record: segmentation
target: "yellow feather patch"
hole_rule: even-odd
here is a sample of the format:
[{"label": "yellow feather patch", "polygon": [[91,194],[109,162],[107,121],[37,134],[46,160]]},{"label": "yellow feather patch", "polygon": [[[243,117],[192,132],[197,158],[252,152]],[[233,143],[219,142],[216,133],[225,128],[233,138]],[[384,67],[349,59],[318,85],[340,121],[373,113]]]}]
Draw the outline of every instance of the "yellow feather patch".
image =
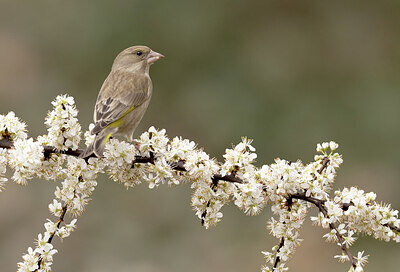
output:
[{"label": "yellow feather patch", "polygon": [[123,124],[122,119],[123,117],[129,113],[134,109],[135,109],[135,106],[134,106],[130,108],[121,116],[121,117],[106,127],[116,128],[119,127]]},{"label": "yellow feather patch", "polygon": [[109,133],[105,139],[104,144],[106,144],[111,136],[112,134],[113,133]]}]

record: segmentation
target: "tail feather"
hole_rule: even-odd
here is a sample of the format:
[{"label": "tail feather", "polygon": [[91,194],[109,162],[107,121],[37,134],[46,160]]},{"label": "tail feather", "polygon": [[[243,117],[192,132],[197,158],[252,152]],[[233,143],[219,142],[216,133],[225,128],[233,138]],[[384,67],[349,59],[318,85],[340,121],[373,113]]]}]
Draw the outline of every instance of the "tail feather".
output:
[{"label": "tail feather", "polygon": [[92,143],[81,153],[79,157],[83,159],[84,159],[88,158],[94,154],[93,147],[94,142]]},{"label": "tail feather", "polygon": [[84,151],[79,157],[85,159],[93,155],[93,154],[99,158],[103,156],[104,150],[105,145],[111,136],[114,132],[114,130],[104,130],[96,136],[94,140]]}]

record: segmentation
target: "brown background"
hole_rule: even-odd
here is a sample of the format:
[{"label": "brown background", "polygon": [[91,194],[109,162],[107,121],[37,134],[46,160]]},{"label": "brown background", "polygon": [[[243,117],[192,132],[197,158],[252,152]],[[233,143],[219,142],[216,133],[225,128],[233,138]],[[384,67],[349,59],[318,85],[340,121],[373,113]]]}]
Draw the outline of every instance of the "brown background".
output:
[{"label": "brown background", "polygon": [[[151,72],[154,86],[153,100],[136,135],[152,125],[166,129],[171,137],[179,135],[194,140],[210,154],[221,160],[224,150],[244,136],[255,139],[259,165],[270,163],[277,157],[308,162],[313,158],[316,143],[332,139],[338,142],[344,158],[334,189],[353,185],[378,194],[378,201],[391,202],[396,209],[400,208],[399,194],[400,76],[400,1],[214,1],[210,0],[194,1],[0,1],[0,108],[2,114],[12,110],[27,123],[32,138],[45,133],[44,118],[56,95],[66,93],[75,97],[82,126],[86,129],[91,120],[95,98],[116,54],[129,45],[146,44],[167,57],[154,65]],[[145,272],[194,271],[258,271],[264,262],[261,250],[269,249],[278,242],[265,231],[265,221],[272,216],[268,208],[258,217],[246,217],[233,205],[225,206],[223,222],[211,230],[204,230],[190,208],[190,190],[188,185],[172,188],[164,187],[150,191],[144,184],[128,191],[120,185],[111,182],[103,175],[86,211],[78,220],[76,232],[62,243],[57,239],[55,245],[59,252],[55,257],[53,271],[136,271]],[[16,271],[16,264],[43,228],[56,183],[34,180],[25,188],[10,182],[0,197],[0,271]],[[302,231],[304,242],[290,262],[291,271],[347,271],[348,265],[339,264],[332,258],[339,253],[339,247],[324,242],[322,230],[307,222]],[[351,251],[364,250],[371,255],[366,271],[394,271],[400,264],[398,244],[381,242],[363,236]]]}]

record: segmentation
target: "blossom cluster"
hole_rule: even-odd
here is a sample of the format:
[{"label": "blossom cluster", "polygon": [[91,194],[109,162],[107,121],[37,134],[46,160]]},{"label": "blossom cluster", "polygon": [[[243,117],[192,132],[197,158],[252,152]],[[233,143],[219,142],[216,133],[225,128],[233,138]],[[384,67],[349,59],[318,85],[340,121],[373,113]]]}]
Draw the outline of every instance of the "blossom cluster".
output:
[{"label": "blossom cluster", "polygon": [[[399,227],[398,211],[376,202],[376,195],[352,187],[335,192],[333,199],[329,194],[335,179],[337,170],[343,161],[341,155],[335,152],[338,146],[335,142],[328,142],[317,145],[317,154],[312,162],[305,165],[300,161],[293,162],[277,158],[274,163],[258,167],[254,165],[257,155],[251,141],[244,137],[238,144],[226,149],[223,162],[219,163],[200,148],[192,141],[178,137],[170,139],[164,129],[160,130],[151,127],[133,143],[112,139],[108,141],[105,147],[104,157],[84,159],[55,152],[44,152],[44,145],[50,145],[61,151],[77,149],[81,138],[81,128],[77,119],[77,111],[72,97],[59,96],[52,102],[54,109],[47,115],[48,134],[38,137],[37,141],[27,137],[25,126],[12,112],[4,116],[0,114],[0,140],[5,139],[13,143],[12,149],[0,149],[0,191],[5,181],[6,164],[15,171],[12,177],[19,185],[36,176],[50,180],[62,180],[61,185],[56,187],[55,197],[49,205],[49,210],[58,220],[46,220],[44,233],[39,234],[35,248],[30,248],[18,265],[18,271],[51,271],[53,256],[57,251],[50,242],[56,236],[62,239],[69,236],[76,226],[76,217],[82,214],[97,184],[96,180],[99,173],[106,172],[113,181],[120,183],[129,188],[141,183],[147,184],[149,188],[156,188],[162,184],[172,186],[184,183],[190,183],[193,190],[191,204],[196,215],[206,228],[216,225],[223,217],[222,209],[227,203],[232,202],[247,215],[257,215],[269,204],[274,215],[267,223],[267,227],[271,234],[281,241],[269,251],[263,251],[267,264],[262,271],[287,271],[286,263],[302,241],[299,232],[310,208],[314,203],[319,209],[318,215],[310,218],[314,223],[330,230],[324,237],[328,240],[338,243],[343,250],[342,255],[334,256],[341,261],[350,261],[352,265],[351,271],[361,271],[367,257],[361,252],[350,259],[348,250],[360,233],[370,235],[377,239],[400,241],[400,233],[396,231]],[[68,213],[73,219],[67,223],[63,217]],[[93,136],[85,133],[86,142],[93,140]]]},{"label": "blossom cluster", "polygon": [[272,218],[268,221],[267,227],[270,231],[272,235],[280,239],[281,242],[277,245],[273,247],[271,252],[263,251],[267,263],[273,266],[278,258],[279,262],[279,266],[273,268],[267,265],[263,269],[264,272],[277,271],[287,271],[286,263],[302,241],[299,232],[307,214],[307,205],[297,202],[291,204],[290,209],[284,204],[285,200],[280,203],[272,206],[272,211],[279,216],[279,220]]},{"label": "blossom cluster", "polygon": [[[274,164],[264,166],[260,169],[259,173],[261,181],[264,185],[263,189],[266,193],[266,197],[271,204],[271,210],[279,219],[271,218],[266,226],[270,231],[272,235],[281,240],[280,244],[273,247],[271,252],[267,251],[262,252],[266,258],[267,263],[274,266],[278,258],[280,264],[274,267],[270,266],[265,266],[262,271],[287,271],[285,264],[302,240],[299,237],[299,231],[306,217],[310,203],[294,199],[291,196],[298,194],[303,194],[307,197],[326,197],[325,193],[329,186],[333,182],[337,168],[342,162],[340,155],[332,152],[338,147],[335,143],[331,142],[331,144],[323,143],[324,148],[317,146],[317,150],[322,155],[315,155],[315,161],[305,166],[299,161],[295,162],[278,159],[276,159]],[[329,145],[331,148],[331,153],[327,152]]]},{"label": "blossom cluster", "polygon": [[253,163],[257,156],[254,152],[255,148],[251,145],[251,141],[244,137],[241,142],[230,149],[226,149],[224,154],[225,162],[219,168],[215,167],[214,172],[222,176],[233,176],[246,182],[235,184],[224,181],[218,181],[214,176],[200,181],[193,182],[192,188],[194,189],[194,193],[192,197],[192,204],[198,217],[202,220],[203,224],[206,228],[217,224],[221,219],[223,215],[221,211],[223,206],[233,199],[236,206],[245,211],[246,214],[257,214],[260,210],[260,202],[264,200],[260,195],[261,191],[261,187],[253,181],[253,177],[256,169]]},{"label": "blossom cluster", "polygon": [[[91,195],[97,185],[97,181],[96,181],[98,173],[101,173],[104,166],[103,162],[97,158],[90,158],[87,163],[84,159],[69,156],[67,160],[66,176],[64,180],[61,184],[61,188],[57,186],[55,191],[56,201],[62,201],[68,208],[67,212],[75,217],[81,214],[90,200]],[[54,204],[50,210],[56,217],[60,216],[59,209],[55,208],[58,204]]]},{"label": "blossom cluster", "polygon": [[18,263],[19,271],[51,271],[51,267],[53,256],[57,252],[50,243],[50,237],[58,236],[61,239],[68,237],[76,227],[77,218],[72,219],[67,225],[64,218],[65,214],[68,213],[75,217],[79,216],[84,210],[90,199],[90,197],[96,186],[97,173],[102,172],[104,165],[98,158],[90,158],[87,164],[83,159],[72,157],[67,157],[67,167],[65,173],[65,180],[61,183],[62,187],[56,187],[55,196],[57,197],[49,205],[49,212],[59,219],[56,221],[49,220],[44,224],[45,230],[44,234],[39,234],[35,249],[28,248],[28,253],[23,256],[23,262]]},{"label": "blossom cluster", "polygon": [[104,160],[108,167],[107,171],[111,179],[116,182],[123,183],[126,188],[132,187],[140,183],[141,183],[141,178],[145,173],[144,169],[146,165],[136,164],[132,168],[132,163],[134,160],[137,153],[136,148],[131,144],[125,142],[121,142],[116,139],[110,139],[106,145],[104,156]]},{"label": "blossom cluster", "polygon": [[48,113],[46,118],[45,123],[48,127],[48,133],[47,138],[48,144],[55,147],[60,150],[66,150],[70,149],[74,150],[78,148],[81,138],[81,127],[78,121],[77,117],[78,111],[75,106],[74,99],[73,97],[65,95],[59,95],[52,103],[54,109]]},{"label": "blossom cluster", "polygon": [[103,171],[104,165],[100,159],[92,158],[86,162],[81,159],[57,153],[49,153],[44,158],[43,145],[53,145],[60,150],[77,149],[80,139],[80,126],[76,118],[77,114],[73,98],[66,96],[58,96],[53,103],[54,110],[49,113],[45,123],[50,127],[48,135],[40,136],[36,142],[31,139],[17,139],[13,141],[13,148],[9,150],[7,155],[8,163],[15,171],[13,178],[19,183],[24,183],[35,175],[49,180],[64,179],[61,187],[56,187],[55,198],[49,205],[49,211],[59,219],[55,221],[48,219],[44,225],[45,229],[44,233],[39,234],[35,248],[28,248],[28,252],[23,257],[23,261],[18,264],[18,271],[51,271],[53,256],[57,251],[50,242],[55,235],[61,239],[69,236],[76,226],[76,219],[72,219],[68,224],[63,217],[68,213],[75,217],[83,212],[97,183],[97,174]]},{"label": "blossom cluster", "polygon": [[[20,173],[15,173],[13,176],[13,180],[20,184],[25,184],[26,180],[25,178],[31,178],[36,167],[24,162],[25,156],[22,156],[22,158],[16,158],[15,155],[34,155],[33,158],[28,158],[35,163],[37,161],[37,157],[34,151],[38,147],[29,147],[24,144],[27,139],[26,124],[16,117],[14,112],[10,111],[7,115],[0,115],[0,140],[6,140],[18,142],[16,145],[14,142],[14,146],[18,147],[18,150],[14,152],[11,156],[13,164],[9,166],[21,171]],[[6,165],[10,159],[8,150],[0,148],[0,193],[8,179],[4,177],[6,170]],[[29,140],[29,143],[32,143],[32,140]]]},{"label": "blossom cluster", "polygon": [[[383,205],[375,201],[377,195],[372,192],[366,194],[363,190],[353,187],[349,188],[345,188],[341,191],[336,191],[333,200],[325,201],[324,205],[326,209],[326,214],[320,213],[315,217],[310,217],[314,223],[330,230],[324,237],[329,241],[337,243],[343,248],[349,249],[357,239],[354,235],[358,233],[362,234],[366,234],[375,238],[387,241],[392,240],[400,243],[400,232],[392,230],[394,226],[397,230],[400,226],[400,220],[398,217],[398,210],[391,209],[390,205]],[[353,256],[355,267],[353,265],[350,271],[363,271],[363,266],[367,263],[368,255],[364,256],[364,252],[358,252],[357,257]],[[335,256],[340,262],[350,261],[349,255],[345,252]],[[336,229],[331,227],[337,225]]]},{"label": "blossom cluster", "polygon": [[44,157],[43,152],[43,147],[39,142],[34,142],[32,138],[25,140],[21,140],[19,139],[14,141],[14,148],[8,151],[8,162],[10,167],[15,170],[12,179],[18,184],[26,184],[27,180],[33,178],[39,170],[41,166],[42,161]]},{"label": "blossom cluster", "polygon": [[22,256],[23,262],[18,262],[18,271],[43,271],[43,272],[47,271],[51,271],[51,267],[53,260],[53,256],[58,250],[54,249],[52,244],[48,242],[50,236],[48,233],[44,236],[40,233],[36,242],[37,246],[34,250],[32,247],[28,247],[28,252]]},{"label": "blossom cluster", "polygon": [[14,171],[12,178],[17,184],[26,184],[27,180],[31,179],[35,176],[49,180],[55,180],[61,178],[64,173],[62,166],[66,157],[59,154],[49,154],[47,158],[44,155],[43,145],[50,145],[55,147],[60,150],[77,149],[80,141],[80,126],[76,117],[78,113],[74,104],[74,99],[69,96],[63,95],[58,97],[52,102],[54,109],[49,112],[45,122],[48,126],[48,135],[39,136],[36,142],[31,138],[27,139],[26,129],[26,125],[17,118],[13,112],[11,112],[5,116],[0,115],[1,137],[6,137],[13,141],[13,148],[7,152],[7,160],[8,164]]},{"label": "blossom cluster", "polygon": [[362,190],[354,187],[345,188],[341,191],[336,191],[334,199],[325,203],[331,220],[329,221],[325,218],[321,219],[313,217],[312,220],[324,227],[331,222],[346,223],[345,227],[342,231],[347,234],[345,243],[349,246],[357,239],[351,236],[355,233],[363,233],[375,238],[387,241],[394,240],[392,241],[400,242],[400,233],[393,231],[389,226],[400,227],[400,220],[398,217],[398,211],[391,208],[389,204],[382,204],[375,202],[376,194],[372,192],[366,193]]},{"label": "blossom cluster", "polygon": [[25,123],[21,121],[18,117],[16,117],[14,112],[10,111],[7,115],[0,115],[0,140],[4,138],[7,138],[12,141],[19,140],[24,140],[27,138],[26,125]]}]

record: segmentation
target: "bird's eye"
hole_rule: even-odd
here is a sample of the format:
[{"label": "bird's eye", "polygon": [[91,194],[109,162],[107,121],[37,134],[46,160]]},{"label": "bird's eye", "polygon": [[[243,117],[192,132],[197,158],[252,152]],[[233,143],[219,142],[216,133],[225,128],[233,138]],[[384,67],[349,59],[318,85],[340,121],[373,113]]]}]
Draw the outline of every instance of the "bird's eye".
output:
[{"label": "bird's eye", "polygon": [[140,56],[144,53],[141,51],[137,51],[136,54],[138,56]]}]

